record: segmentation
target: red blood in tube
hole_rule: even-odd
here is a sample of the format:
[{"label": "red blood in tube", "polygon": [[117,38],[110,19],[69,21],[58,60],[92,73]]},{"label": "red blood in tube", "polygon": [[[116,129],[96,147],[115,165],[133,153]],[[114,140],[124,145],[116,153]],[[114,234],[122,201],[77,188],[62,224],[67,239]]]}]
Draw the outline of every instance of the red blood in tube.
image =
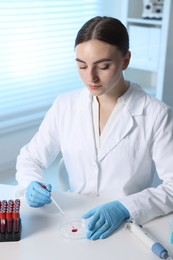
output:
[{"label": "red blood in tube", "polygon": [[20,215],[18,210],[14,211],[13,212],[13,229],[15,233],[19,232],[19,227]]},{"label": "red blood in tube", "polygon": [[0,210],[0,231],[1,233],[5,233],[6,229],[6,212],[4,210]]},{"label": "red blood in tube", "polygon": [[8,209],[6,213],[7,227],[7,232],[10,233],[12,232],[12,210]]}]

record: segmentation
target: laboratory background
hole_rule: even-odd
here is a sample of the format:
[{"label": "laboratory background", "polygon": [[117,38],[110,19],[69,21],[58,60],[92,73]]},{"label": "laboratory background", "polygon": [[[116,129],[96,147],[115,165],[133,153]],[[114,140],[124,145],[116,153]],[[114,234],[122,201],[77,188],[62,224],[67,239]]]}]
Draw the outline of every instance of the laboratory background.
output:
[{"label": "laboratory background", "polygon": [[[84,86],[78,75],[74,52],[74,41],[77,33],[82,24],[92,17],[99,15],[113,16],[121,20],[126,26],[128,30],[130,38],[130,49],[132,56],[129,67],[124,73],[126,79],[139,83],[147,92],[173,107],[173,10],[173,0],[155,0],[151,1],[147,0],[97,0],[48,0],[39,1],[33,0],[17,0],[19,1],[8,0],[4,1],[0,0],[0,184],[16,184],[15,177],[15,171],[16,159],[22,146],[27,143],[36,132],[45,114],[57,96],[63,93],[84,87]],[[62,165],[58,166],[59,157],[53,164],[45,172],[45,179],[52,184],[55,189],[65,190],[68,189],[68,180],[67,175],[60,176],[64,170]],[[156,176],[154,186],[159,181]]]}]

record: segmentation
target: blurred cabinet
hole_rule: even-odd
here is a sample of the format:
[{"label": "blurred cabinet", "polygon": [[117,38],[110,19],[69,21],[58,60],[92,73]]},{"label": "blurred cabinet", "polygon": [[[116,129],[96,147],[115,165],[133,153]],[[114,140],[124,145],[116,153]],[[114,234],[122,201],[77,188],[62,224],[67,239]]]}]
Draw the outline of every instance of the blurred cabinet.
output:
[{"label": "blurred cabinet", "polygon": [[163,17],[161,20],[153,19],[142,19],[143,5],[143,0],[123,0],[122,3],[123,7],[122,9],[123,11],[122,20],[128,29],[130,41],[130,48],[132,55],[130,64],[128,69],[124,73],[126,78],[132,81],[137,82],[150,94],[157,98],[162,100],[167,103],[173,107],[173,0],[164,0],[163,13]]}]

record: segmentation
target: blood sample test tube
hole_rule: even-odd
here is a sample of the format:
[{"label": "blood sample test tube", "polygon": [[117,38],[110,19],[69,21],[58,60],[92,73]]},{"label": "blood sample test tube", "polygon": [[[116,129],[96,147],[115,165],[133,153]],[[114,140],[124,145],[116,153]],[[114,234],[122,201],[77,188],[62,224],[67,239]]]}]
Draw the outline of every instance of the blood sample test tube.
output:
[{"label": "blood sample test tube", "polygon": [[7,202],[8,207],[13,207],[14,203],[14,201],[12,200],[8,200],[8,204]]},{"label": "blood sample test tube", "polygon": [[4,205],[2,205],[0,209],[3,211],[6,211],[6,206]]},{"label": "blood sample test tube", "polygon": [[1,207],[6,208],[7,208],[7,200],[2,200],[1,205]]},{"label": "blood sample test tube", "polygon": [[7,224],[6,222],[7,228],[7,232],[10,233],[12,232],[13,226],[12,213],[12,209],[8,209],[6,212],[6,220]]},{"label": "blood sample test tube", "polygon": [[18,209],[14,209],[13,212],[13,230],[15,233],[19,232],[20,224],[20,217],[19,210]]},{"label": "blood sample test tube", "polygon": [[14,205],[18,205],[16,206],[20,207],[20,199],[15,199]]},{"label": "blood sample test tube", "polygon": [[12,211],[13,210],[13,206],[12,205],[8,205],[8,208],[7,206],[6,211],[10,211],[11,210]]},{"label": "blood sample test tube", "polygon": [[14,204],[13,208],[16,209],[20,209],[20,205],[16,204]]},{"label": "blood sample test tube", "polygon": [[7,206],[7,200],[2,200],[2,202],[1,203]]},{"label": "blood sample test tube", "polygon": [[3,234],[6,232],[6,214],[5,210],[2,210],[1,208],[0,213],[0,233]]}]

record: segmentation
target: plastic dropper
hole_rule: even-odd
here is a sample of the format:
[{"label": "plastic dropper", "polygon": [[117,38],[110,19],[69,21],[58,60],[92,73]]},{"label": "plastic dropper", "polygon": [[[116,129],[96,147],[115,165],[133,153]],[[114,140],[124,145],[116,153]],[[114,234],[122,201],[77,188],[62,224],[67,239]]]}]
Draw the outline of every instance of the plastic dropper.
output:
[{"label": "plastic dropper", "polygon": [[[55,206],[56,206],[63,216],[65,216],[65,214],[61,207],[59,205],[51,195],[51,199]],[[46,186],[44,185],[41,186],[45,189],[46,189]]]},{"label": "plastic dropper", "polygon": [[60,207],[53,197],[51,195],[51,199],[55,206],[56,206],[63,216],[65,216],[65,214],[61,207]]},{"label": "plastic dropper", "polygon": [[[56,206],[63,216],[65,216],[65,214],[61,207],[59,205],[51,195],[51,199],[55,206]],[[74,224],[71,224],[72,228],[71,232],[72,231],[74,233],[78,231],[78,229],[77,228],[72,225]],[[46,189],[46,186],[44,185],[41,186],[45,189]]]}]

